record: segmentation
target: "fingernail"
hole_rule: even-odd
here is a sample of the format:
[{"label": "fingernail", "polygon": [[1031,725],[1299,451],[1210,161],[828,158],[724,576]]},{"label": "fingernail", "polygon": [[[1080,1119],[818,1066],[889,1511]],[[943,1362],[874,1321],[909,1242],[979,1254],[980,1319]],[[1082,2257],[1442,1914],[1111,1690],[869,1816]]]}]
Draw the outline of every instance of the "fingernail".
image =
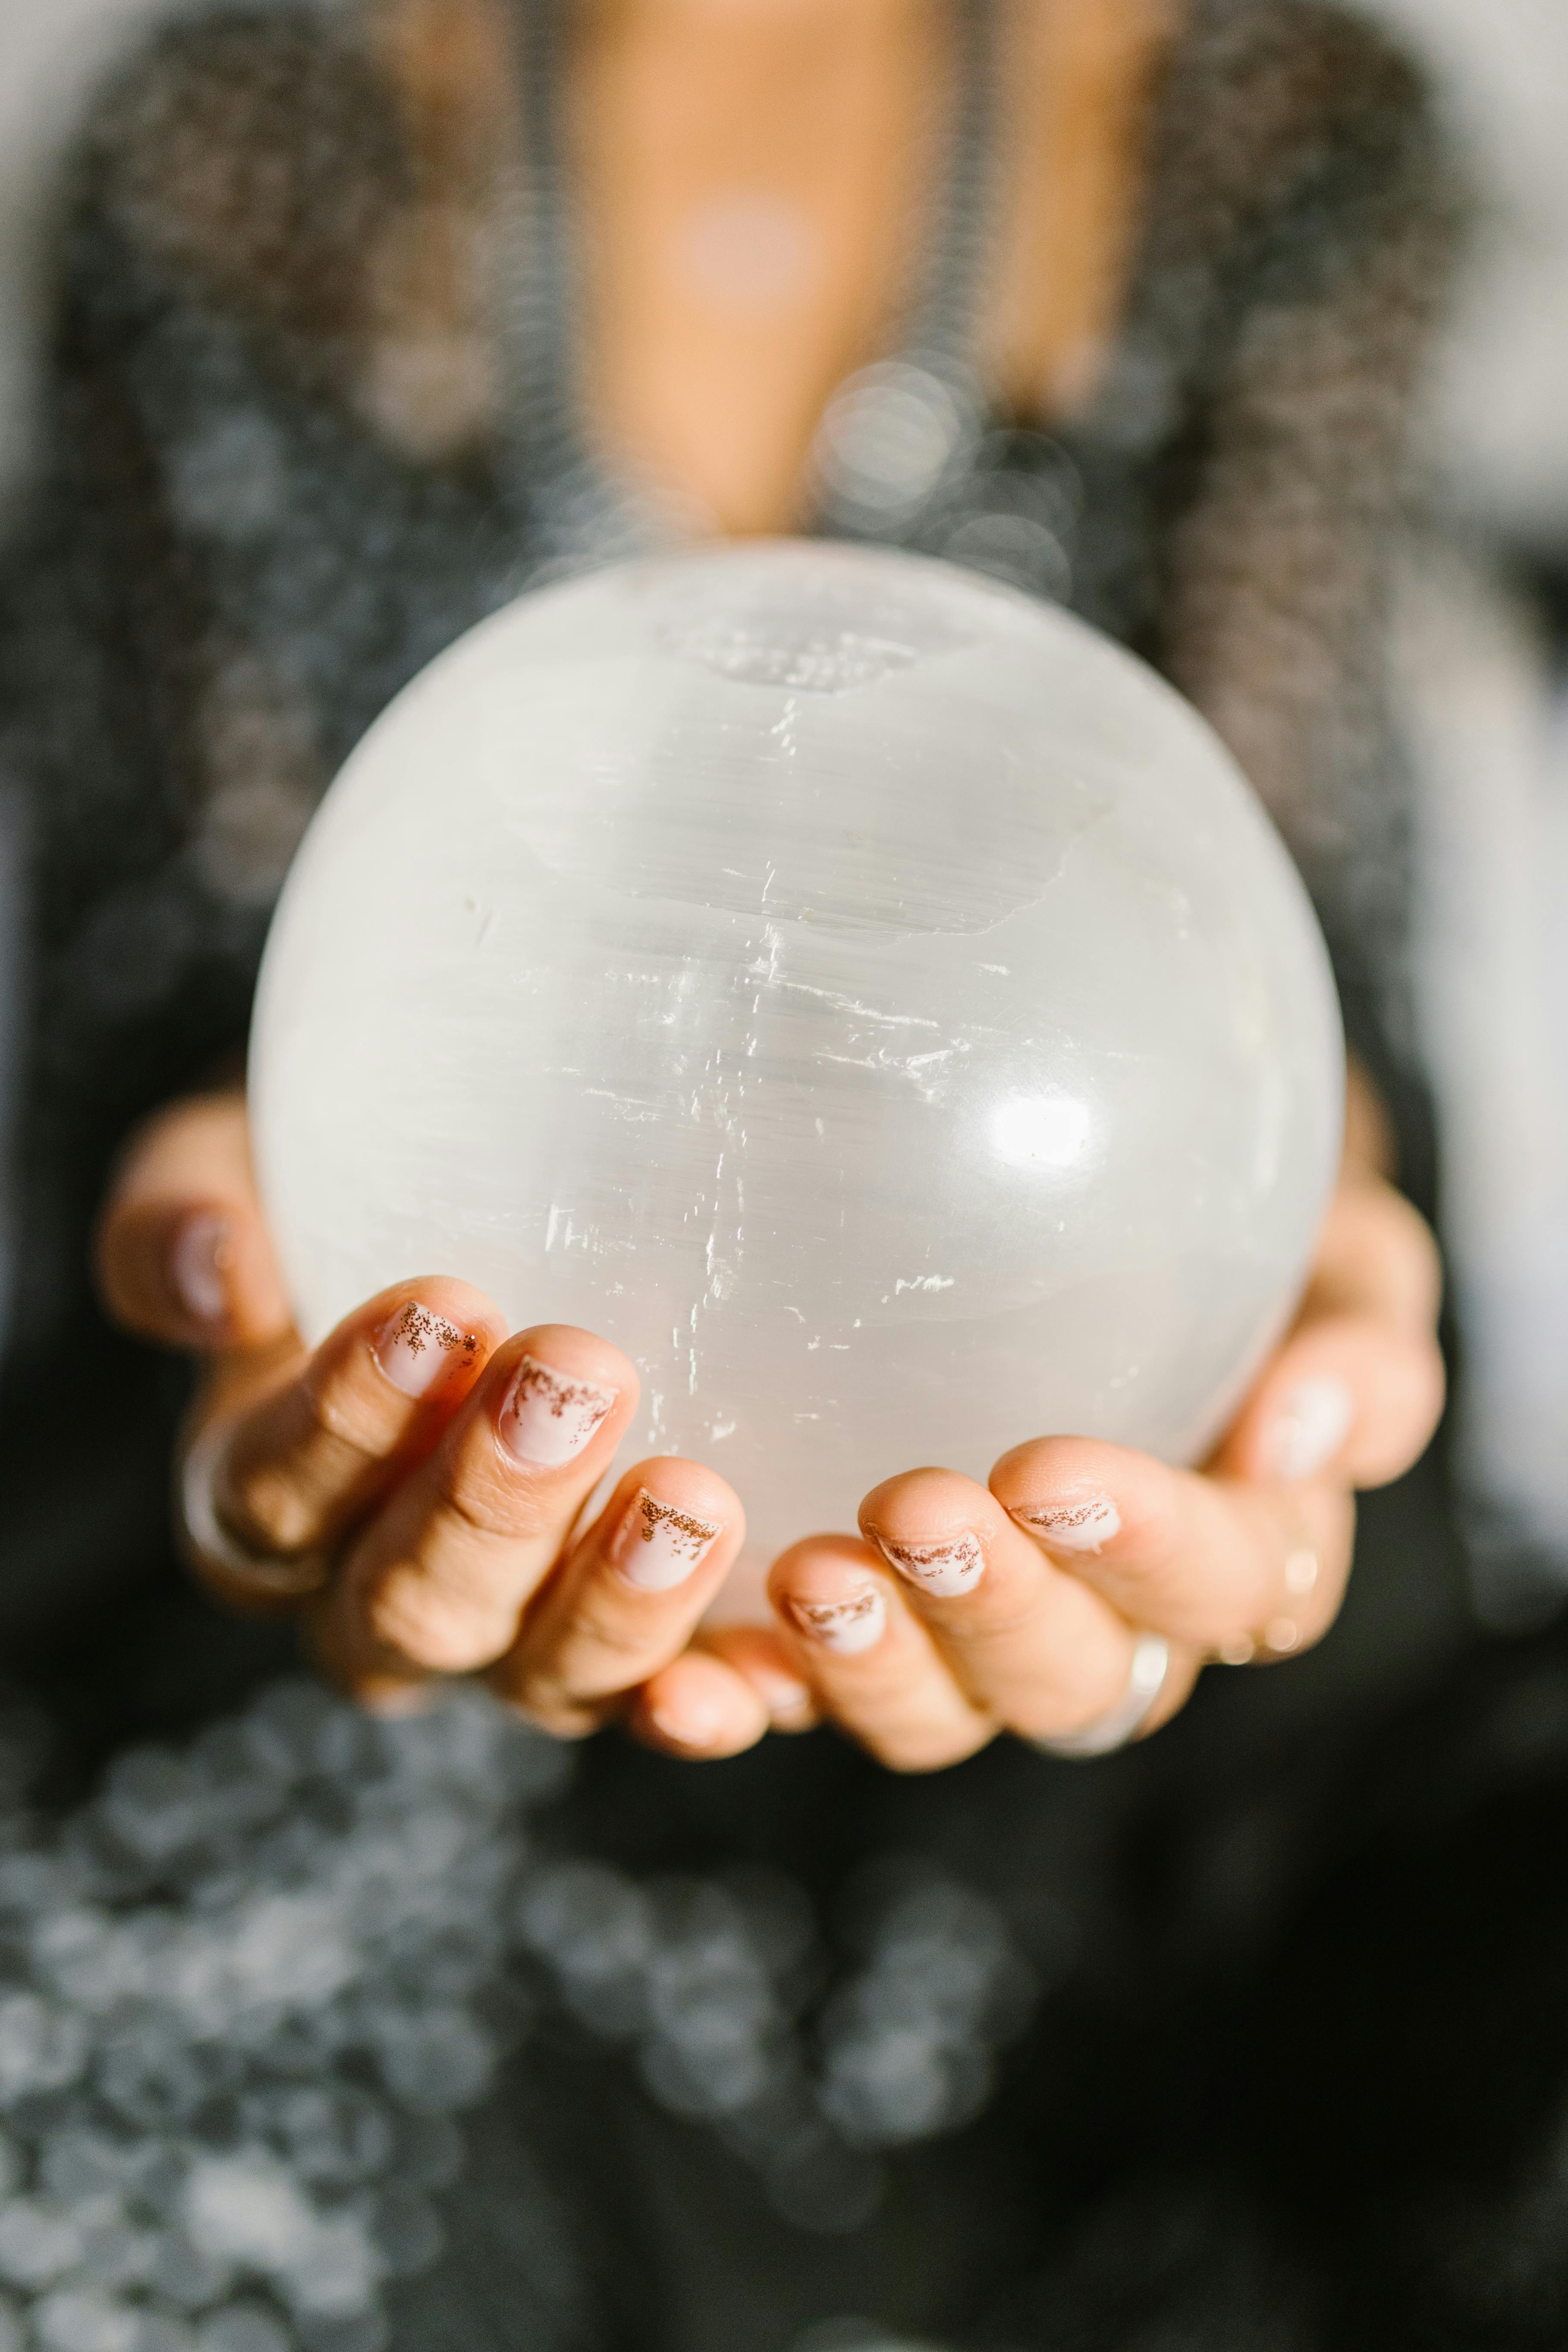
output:
[{"label": "fingernail", "polygon": [[1268,1463],[1277,1477],[1291,1482],[1310,1479],[1336,1455],[1348,1433],[1354,1416],[1354,1399],[1348,1386],[1338,1378],[1321,1377],[1301,1381],[1289,1393],[1265,1443]]},{"label": "fingernail", "polygon": [[618,1393],[561,1374],[526,1353],[521,1357],[499,1415],[499,1435],[510,1453],[520,1461],[538,1466],[558,1466],[573,1459],[587,1445],[612,1409]]},{"label": "fingernail", "polygon": [[378,1367],[395,1386],[410,1398],[423,1398],[438,1386],[457,1366],[470,1365],[477,1360],[479,1344],[478,1334],[467,1333],[416,1301],[408,1301],[384,1326],[374,1341],[374,1355]]},{"label": "fingernail", "polygon": [[940,1542],[922,1544],[905,1542],[877,1534],[874,1538],[891,1565],[914,1584],[931,1594],[945,1597],[964,1593],[977,1584],[985,1570],[984,1552],[977,1536],[966,1531]]},{"label": "fingernail", "polygon": [[229,1309],[227,1275],[232,1260],[231,1229],[227,1218],[216,1212],[197,1211],[187,1216],[177,1228],[170,1254],[169,1275],[174,1296],[184,1311],[197,1323],[217,1327],[226,1322]]},{"label": "fingernail", "polygon": [[707,1522],[657,1499],[646,1488],[639,1488],[614,1539],[611,1559],[627,1582],[643,1591],[665,1591],[679,1585],[693,1572],[722,1531],[721,1525]]},{"label": "fingernail", "polygon": [[1028,1504],[1012,1507],[1009,1516],[1049,1548],[1071,1552],[1096,1553],[1106,1541],[1119,1532],[1121,1524],[1117,1507],[1109,1496],[1099,1495],[1077,1502]]},{"label": "fingernail", "polygon": [[837,1601],[812,1601],[792,1598],[788,1605],[792,1618],[807,1636],[839,1653],[851,1654],[867,1650],[879,1640],[886,1626],[886,1607],[882,1591],[872,1586]]}]

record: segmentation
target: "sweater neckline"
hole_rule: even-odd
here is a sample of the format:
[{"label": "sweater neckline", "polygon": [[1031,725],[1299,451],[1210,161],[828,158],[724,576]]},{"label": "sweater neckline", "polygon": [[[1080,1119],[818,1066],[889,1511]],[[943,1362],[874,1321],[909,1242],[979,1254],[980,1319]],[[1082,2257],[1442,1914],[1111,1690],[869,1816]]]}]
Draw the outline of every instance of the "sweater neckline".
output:
[{"label": "sweater neckline", "polygon": [[[843,380],[826,402],[811,446],[798,535],[916,546],[929,516],[975,467],[993,415],[979,358],[981,307],[997,202],[994,0],[949,0],[961,79],[922,266],[887,354]],[[562,134],[564,37],[571,0],[530,0],[518,13],[517,49],[522,140],[504,203],[500,328],[507,393],[503,463],[540,555],[536,578],[563,576],[689,541],[679,511],[593,446],[584,427],[576,324],[579,238]]]}]

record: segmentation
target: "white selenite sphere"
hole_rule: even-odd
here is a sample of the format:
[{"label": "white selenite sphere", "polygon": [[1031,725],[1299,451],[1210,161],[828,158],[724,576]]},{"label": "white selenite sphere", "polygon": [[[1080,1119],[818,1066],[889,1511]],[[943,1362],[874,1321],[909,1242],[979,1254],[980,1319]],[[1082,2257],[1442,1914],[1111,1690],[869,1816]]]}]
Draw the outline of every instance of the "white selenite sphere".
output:
[{"label": "white selenite sphere", "polygon": [[642,1401],[623,1457],[677,1451],[721,1470],[745,1502],[754,1558],[815,1528],[852,1527],[862,1493],[901,1467],[942,1463],[982,1478],[1000,1451],[1039,1433],[1085,1433],[1190,1460],[1215,1440],[1294,1303],[1338,1158],[1343,1058],[1330,968],[1302,886],[1250,789],[1207,725],[1146,666],[1067,614],[941,563],[887,552],[791,541],[711,547],[629,564],[524,595],[437,658],[375,722],[329,793],[290,872],[267,948],[252,1041],[253,1104],[262,1192],[302,1327],[310,1338],[394,1279],[448,1272],[480,1286],[513,1323],[576,1322],[614,1339],[640,1367]]}]

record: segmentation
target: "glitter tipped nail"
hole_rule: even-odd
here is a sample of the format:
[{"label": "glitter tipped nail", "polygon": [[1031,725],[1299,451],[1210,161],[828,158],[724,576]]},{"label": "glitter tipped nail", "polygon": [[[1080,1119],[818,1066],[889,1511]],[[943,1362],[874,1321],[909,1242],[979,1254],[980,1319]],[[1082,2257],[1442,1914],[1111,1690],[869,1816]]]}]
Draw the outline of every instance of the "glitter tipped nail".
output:
[{"label": "glitter tipped nail", "polygon": [[951,1597],[969,1591],[979,1582],[985,1570],[984,1551],[977,1536],[967,1531],[938,1542],[921,1544],[897,1540],[878,1533],[875,1539],[887,1559],[904,1577],[921,1590],[937,1597]]},{"label": "glitter tipped nail", "polygon": [[788,1602],[790,1614],[801,1631],[827,1648],[847,1654],[867,1650],[879,1641],[886,1624],[886,1605],[882,1592],[872,1586],[837,1601],[811,1601],[795,1598]]},{"label": "glitter tipped nail", "polygon": [[644,1591],[666,1591],[681,1584],[695,1570],[723,1530],[720,1524],[704,1521],[653,1496],[647,1490],[639,1488],[614,1541],[612,1557],[623,1578],[633,1586]]},{"label": "glitter tipped nail", "polygon": [[185,1217],[176,1231],[168,1264],[172,1287],[182,1309],[198,1324],[216,1328],[226,1323],[228,1309],[227,1275],[233,1258],[229,1221],[218,1212],[198,1211]]},{"label": "glitter tipped nail", "polygon": [[1116,1506],[1107,1496],[1098,1496],[1072,1503],[1026,1504],[1013,1507],[1010,1513],[1015,1521],[1050,1549],[1068,1552],[1093,1553],[1119,1532],[1121,1524]]},{"label": "glitter tipped nail", "polygon": [[387,1379],[406,1396],[417,1399],[430,1394],[457,1369],[471,1367],[478,1360],[480,1342],[477,1334],[465,1331],[416,1301],[409,1301],[393,1317],[377,1336],[374,1349],[375,1361]]},{"label": "glitter tipped nail", "polygon": [[567,1377],[529,1355],[522,1356],[500,1412],[498,1425],[501,1443],[517,1460],[534,1466],[555,1467],[570,1462],[586,1447],[613,1408],[618,1392]]}]

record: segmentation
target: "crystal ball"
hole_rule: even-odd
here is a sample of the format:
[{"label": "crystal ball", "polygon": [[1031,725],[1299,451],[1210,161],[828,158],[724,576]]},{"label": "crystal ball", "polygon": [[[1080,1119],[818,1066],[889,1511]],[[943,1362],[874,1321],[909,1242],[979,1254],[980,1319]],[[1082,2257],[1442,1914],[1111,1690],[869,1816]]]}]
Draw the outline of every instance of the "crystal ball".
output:
[{"label": "crystal ball", "polygon": [[639,1365],[643,1396],[626,1454],[680,1452],[710,1462],[742,1494],[755,1558],[813,1528],[853,1526],[860,1495],[900,1467],[942,1463],[982,1478],[999,1451],[1039,1433],[1089,1433],[1190,1461],[1212,1444],[1293,1307],[1338,1158],[1344,1070],[1335,994],[1309,899],[1254,793],[1207,724],[1145,665],[1068,614],[945,564],[886,551],[788,541],[716,546],[636,562],[528,593],[443,652],[376,720],[328,793],[289,873],[267,946],[253,1031],[252,1092],[259,1182],[303,1330],[313,1338],[381,1286],[425,1272],[464,1276],[521,1324],[569,1320],[613,1338]]}]

